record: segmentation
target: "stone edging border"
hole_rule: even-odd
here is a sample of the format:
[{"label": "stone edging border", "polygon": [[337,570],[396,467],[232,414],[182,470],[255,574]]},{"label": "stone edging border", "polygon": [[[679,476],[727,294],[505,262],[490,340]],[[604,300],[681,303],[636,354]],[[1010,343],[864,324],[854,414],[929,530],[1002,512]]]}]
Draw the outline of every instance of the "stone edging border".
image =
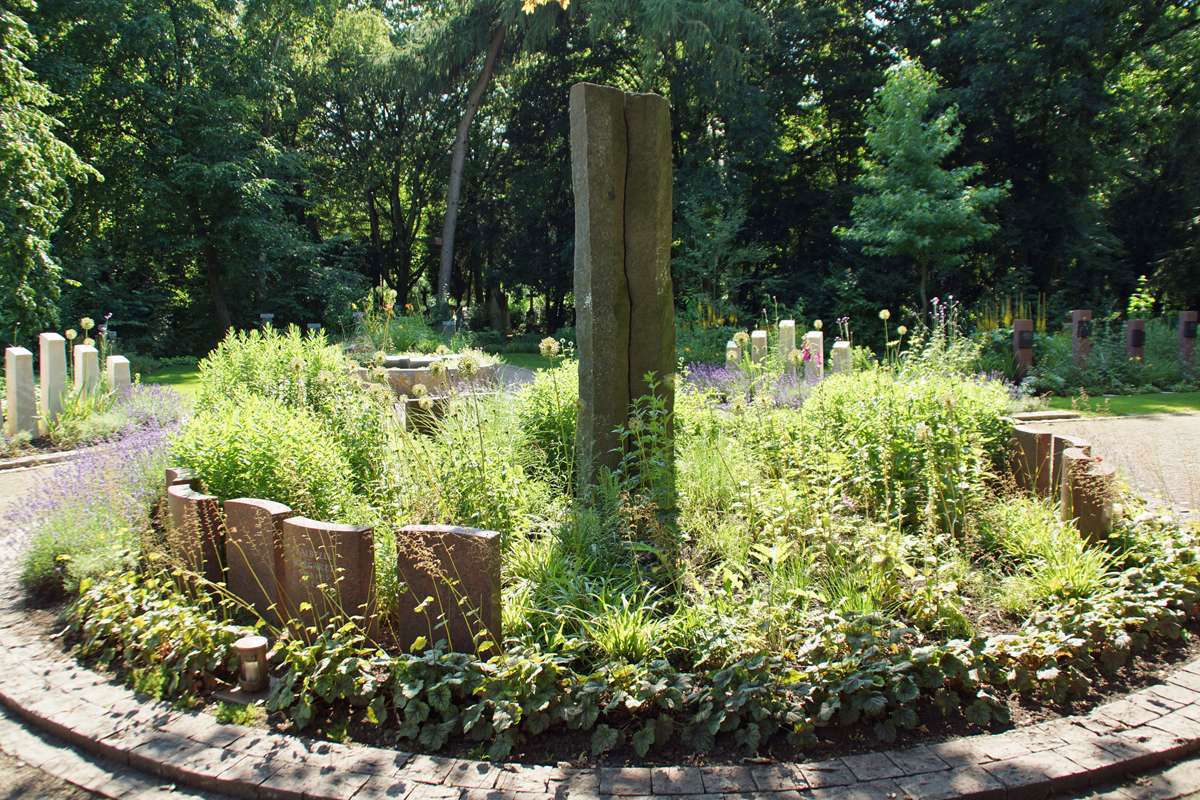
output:
[{"label": "stone edging border", "polygon": [[0,459],[0,471],[23,469],[67,462],[82,458],[91,454],[113,446],[109,444],[99,444],[71,449],[5,459]]},{"label": "stone edging border", "polygon": [[217,722],[210,714],[178,711],[165,703],[139,700],[130,690],[75,663],[25,617],[18,588],[6,574],[0,618],[0,702],[33,725],[95,755],[199,789],[250,798],[457,800],[565,800],[569,798],[670,796],[682,800],[730,800],[741,797],[824,800],[911,798],[915,800],[1034,798],[1093,785],[1200,750],[1200,658],[1181,667],[1164,681],[1088,712],[1003,733],[804,763],[737,766],[579,769],[492,763],[325,742]]}]

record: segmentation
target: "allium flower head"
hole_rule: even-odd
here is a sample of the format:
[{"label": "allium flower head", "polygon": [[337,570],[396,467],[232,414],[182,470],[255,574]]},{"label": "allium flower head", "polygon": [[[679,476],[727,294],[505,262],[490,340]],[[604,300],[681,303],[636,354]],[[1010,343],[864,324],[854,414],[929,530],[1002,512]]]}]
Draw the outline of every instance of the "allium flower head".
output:
[{"label": "allium flower head", "polygon": [[64,335],[67,340],[72,341],[76,339],[78,335],[76,329],[67,329]]},{"label": "allium flower head", "polygon": [[85,332],[90,330],[96,325],[93,319],[89,317],[84,317],[80,319],[80,326]]},{"label": "allium flower head", "polygon": [[887,308],[879,310],[879,319],[886,321],[890,318],[890,312]]},{"label": "allium flower head", "polygon": [[813,321],[813,329],[817,331],[822,330],[823,326],[823,321],[820,319],[818,319]]},{"label": "allium flower head", "polygon": [[411,393],[413,397],[420,398],[427,396],[428,390],[424,384],[418,383],[412,386]]},{"label": "allium flower head", "polygon": [[469,378],[477,372],[479,366],[475,359],[469,356],[463,356],[458,363],[458,367],[460,374],[464,377]]},{"label": "allium flower head", "polygon": [[560,343],[552,337],[549,336],[542,339],[539,344],[539,351],[543,357],[550,358],[559,355],[560,349]]},{"label": "allium flower head", "polygon": [[450,353],[449,348],[443,344],[439,344],[435,350],[435,354],[440,355],[446,355]]},{"label": "allium flower head", "polygon": [[89,337],[88,337],[83,340],[82,344],[86,346],[92,346],[95,344],[95,340]]},{"label": "allium flower head", "polygon": [[740,347],[744,347],[750,340],[750,335],[745,331],[739,331],[734,334],[733,339]]},{"label": "allium flower head", "polygon": [[897,332],[902,336],[906,335],[908,331],[907,326],[901,325],[897,328]]},{"label": "allium flower head", "polygon": [[418,399],[418,406],[423,410],[428,411],[432,409],[434,404],[432,398],[428,396],[423,396]]}]

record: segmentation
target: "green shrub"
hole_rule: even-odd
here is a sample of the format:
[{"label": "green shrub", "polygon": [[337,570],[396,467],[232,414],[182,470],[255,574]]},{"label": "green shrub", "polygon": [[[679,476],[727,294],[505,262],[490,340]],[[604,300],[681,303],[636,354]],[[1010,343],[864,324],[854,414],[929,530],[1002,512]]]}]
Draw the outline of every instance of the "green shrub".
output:
[{"label": "green shrub", "polygon": [[537,372],[532,382],[521,389],[517,399],[518,420],[523,441],[538,454],[538,459],[545,467],[546,473],[558,482],[559,486],[569,491],[573,485],[575,466],[575,443],[579,386],[577,362],[568,360],[554,368]]},{"label": "green shrub", "polygon": [[353,496],[350,465],[338,441],[328,434],[320,419],[303,408],[288,407],[284,402],[242,391],[214,402],[197,413],[172,445],[177,462],[192,471],[208,491],[223,499],[250,497],[270,499],[287,504],[297,512],[318,519],[343,521],[358,510],[358,502]]},{"label": "green shrub", "polygon": [[1091,338],[1092,350],[1082,365],[1076,364],[1073,354],[1071,334],[1065,332],[1035,337],[1035,356],[1031,382],[1037,391],[1065,395],[1075,394],[1082,390],[1091,395],[1140,393],[1158,390],[1188,390],[1200,385],[1195,369],[1185,364],[1179,357],[1177,331],[1166,319],[1153,319],[1146,322],[1145,357],[1141,360],[1132,359],[1127,355],[1124,322],[1120,320],[1101,320],[1094,324]]}]

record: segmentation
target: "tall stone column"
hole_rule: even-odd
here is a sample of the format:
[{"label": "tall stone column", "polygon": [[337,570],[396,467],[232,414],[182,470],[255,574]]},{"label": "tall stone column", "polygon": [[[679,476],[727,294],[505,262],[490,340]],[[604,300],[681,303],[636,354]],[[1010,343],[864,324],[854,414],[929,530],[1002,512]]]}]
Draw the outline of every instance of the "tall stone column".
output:
[{"label": "tall stone column", "polygon": [[1126,324],[1126,351],[1129,358],[1139,360],[1144,359],[1146,334],[1144,319],[1129,319]]},{"label": "tall stone column", "polygon": [[649,392],[648,375],[669,412],[673,409],[675,355],[673,295],[670,270],[672,231],[672,178],[669,105],[664,98],[654,95],[628,95],[614,88],[580,82],[570,92],[570,126],[575,215],[575,270],[576,332],[579,357],[580,403],[576,441],[580,486],[592,483],[599,467],[616,468],[622,458],[617,430],[627,426],[632,403]]},{"label": "tall stone column", "polygon": [[1181,311],[1179,322],[1179,347],[1181,360],[1190,363],[1193,359],[1197,334],[1198,316],[1200,312],[1193,310]]},{"label": "tall stone column", "polygon": [[1092,312],[1088,310],[1073,310],[1070,312],[1071,318],[1072,352],[1075,364],[1081,366],[1086,362],[1092,348],[1091,336],[1092,330]]},{"label": "tall stone column", "polygon": [[1033,363],[1033,321],[1029,319],[1014,319],[1013,324],[1013,334],[1012,339],[1014,359],[1017,369],[1017,376],[1022,377],[1026,376]]},{"label": "tall stone column", "polygon": [[32,363],[32,353],[24,347],[8,347],[5,352],[5,387],[7,407],[4,423],[5,434],[11,438],[23,434],[35,438],[38,432],[35,411],[34,387]]},{"label": "tall stone column", "polygon": [[808,356],[805,362],[805,379],[808,384],[814,385],[820,382],[824,376],[824,359],[823,332],[814,330],[804,334],[804,346]]},{"label": "tall stone column", "polygon": [[58,333],[47,332],[39,335],[39,361],[40,383],[39,407],[40,427],[44,433],[48,426],[62,410],[62,398],[66,388],[66,339]]},{"label": "tall stone column", "polygon": [[92,345],[78,345],[73,348],[74,366],[74,384],[76,391],[91,391],[99,384],[99,363],[98,350]]}]

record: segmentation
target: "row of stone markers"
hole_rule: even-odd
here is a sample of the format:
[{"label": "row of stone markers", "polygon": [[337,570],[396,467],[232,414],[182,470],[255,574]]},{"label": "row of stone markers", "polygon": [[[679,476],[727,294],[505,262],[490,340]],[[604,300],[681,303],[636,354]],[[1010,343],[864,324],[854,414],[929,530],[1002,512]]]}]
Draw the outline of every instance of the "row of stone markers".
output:
[{"label": "row of stone markers", "polygon": [[[5,352],[6,407],[5,432],[10,438],[25,434],[33,438],[44,432],[61,411],[67,384],[66,338],[56,333],[48,332],[39,335],[39,385],[35,390],[32,352],[22,347],[8,347]],[[99,351],[93,345],[77,345],[72,348],[74,389],[78,391],[92,390],[100,384]],[[123,355],[109,355],[106,360],[106,376],[109,388],[122,395],[130,392],[131,382],[130,362]]]},{"label": "row of stone markers", "polygon": [[[780,321],[778,325],[778,349],[779,359],[788,371],[795,373],[797,364],[803,364],[805,381],[811,384],[819,383],[824,378],[824,343],[822,330],[811,330],[805,334],[800,349],[796,345],[796,322],[790,319]],[[852,372],[852,353],[850,341],[838,340],[833,344],[830,355],[831,371],[833,375]],[[749,338],[751,364],[761,365],[766,359],[768,352],[768,332],[763,330],[754,330]],[[735,367],[741,364],[745,356],[742,345],[735,339],[730,339],[726,346],[726,367]]]},{"label": "row of stone markers", "polygon": [[385,618],[377,611],[390,605],[376,594],[376,552],[373,528],[315,520],[297,515],[285,504],[264,499],[240,498],[224,501],[195,490],[193,476],[175,468],[167,470],[168,549],[184,568],[213,585],[219,585],[251,607],[269,624],[301,630],[341,617],[360,617],[370,634],[392,639],[406,652],[420,637],[430,646],[443,639],[452,651],[473,652],[485,641],[500,642],[500,538],[497,532],[443,525],[410,525],[397,532],[397,576],[403,591],[397,600],[398,616]]},{"label": "row of stone markers", "polygon": [[[1072,352],[1075,363],[1081,366],[1085,363],[1092,349],[1092,311],[1084,309],[1070,311],[1071,320],[1068,325],[1072,340]],[[1015,319],[1013,323],[1012,345],[1015,359],[1022,375],[1033,366],[1033,321],[1028,319]],[[1180,312],[1178,328],[1179,356],[1185,362],[1191,362],[1194,357],[1199,312],[1194,310]],[[1145,354],[1145,319],[1130,319],[1125,324],[1126,352],[1129,358],[1141,360]]]},{"label": "row of stone markers", "polygon": [[1043,497],[1059,497],[1062,520],[1075,520],[1078,530],[1088,539],[1104,539],[1112,527],[1115,495],[1115,468],[1092,454],[1090,444],[1077,437],[1050,432],[1031,424],[1018,424],[1013,426],[1012,447],[1012,469],[1014,478],[1021,489]]}]

